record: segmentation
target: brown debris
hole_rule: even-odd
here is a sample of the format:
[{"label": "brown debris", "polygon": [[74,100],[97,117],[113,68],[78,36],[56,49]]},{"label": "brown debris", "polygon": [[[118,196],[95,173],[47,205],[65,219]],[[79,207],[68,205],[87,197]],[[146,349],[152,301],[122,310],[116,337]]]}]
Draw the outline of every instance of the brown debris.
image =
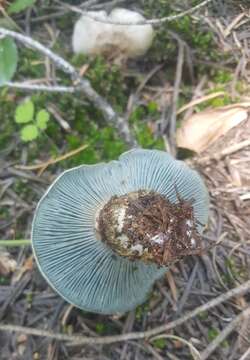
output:
[{"label": "brown debris", "polygon": [[[197,230],[197,222],[194,217],[192,201],[185,201],[177,192],[178,200],[176,204],[172,203],[160,194],[141,190],[137,192],[124,195],[119,197],[115,196],[108,202],[100,212],[99,221],[99,225],[101,237],[115,252],[122,256],[127,256],[131,259],[141,259],[147,262],[154,262],[161,266],[166,266],[188,255],[201,254],[201,237]],[[121,227],[119,223],[117,214],[122,208],[125,209],[124,214],[124,220]]]},{"label": "brown debris", "polygon": [[[250,173],[249,169],[250,161],[250,145],[246,143],[250,137],[250,116],[249,118],[232,129],[222,138],[217,141],[198,157],[192,160],[193,164],[203,175],[210,193],[212,201],[216,204],[216,208],[222,215],[229,240],[235,240],[235,236],[243,243],[249,241],[250,233],[250,219],[249,215],[250,197]],[[237,150],[236,146],[242,143],[247,145]],[[236,149],[235,151],[227,151],[227,149]]]},{"label": "brown debris", "polygon": [[238,342],[238,346],[240,350],[241,354],[242,353],[246,351],[250,348],[250,316],[243,318],[239,331]]}]

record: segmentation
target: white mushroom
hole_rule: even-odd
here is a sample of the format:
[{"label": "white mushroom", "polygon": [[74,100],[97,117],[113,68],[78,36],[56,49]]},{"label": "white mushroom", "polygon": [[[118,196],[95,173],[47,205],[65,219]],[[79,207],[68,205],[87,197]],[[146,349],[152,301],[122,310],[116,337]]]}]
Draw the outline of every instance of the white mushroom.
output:
[{"label": "white mushroom", "polygon": [[[152,43],[154,32],[151,25],[132,25],[145,19],[142,15],[136,12],[120,8],[116,8],[108,15],[105,11],[89,12],[81,17],[76,23],[74,29],[72,41],[73,51],[76,53],[81,53],[89,55],[96,55],[100,54],[108,55],[113,54],[122,55],[126,58],[134,58],[143,55],[148,50]],[[125,25],[109,24],[108,21],[120,23],[124,22],[133,24],[131,25]],[[96,19],[100,19],[102,21],[94,20]]]}]

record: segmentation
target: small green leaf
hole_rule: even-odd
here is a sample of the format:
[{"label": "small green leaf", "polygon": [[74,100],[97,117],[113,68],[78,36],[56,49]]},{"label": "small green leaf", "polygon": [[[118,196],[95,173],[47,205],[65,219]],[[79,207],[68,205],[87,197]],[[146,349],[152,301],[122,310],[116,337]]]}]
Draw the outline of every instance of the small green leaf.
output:
[{"label": "small green leaf", "polygon": [[32,6],[36,1],[37,0],[15,0],[8,8],[8,10],[7,10],[9,14],[18,13],[24,10],[28,7]]},{"label": "small green leaf", "polygon": [[41,110],[37,113],[36,118],[36,123],[38,128],[42,130],[45,130],[47,127],[47,122],[49,121],[50,115],[47,111],[43,109],[44,110]]},{"label": "small green leaf", "polygon": [[19,105],[17,107],[15,113],[15,122],[18,123],[27,123],[33,120],[34,112],[34,106],[33,102],[29,99],[27,100],[26,100]]},{"label": "small green leaf", "polygon": [[36,125],[27,125],[23,127],[21,131],[21,139],[25,142],[31,141],[37,138],[39,133],[37,128]]},{"label": "small green leaf", "polygon": [[18,55],[16,46],[14,40],[9,37],[5,37],[1,39],[0,40],[0,86],[11,79],[14,74],[16,70],[17,64]]}]

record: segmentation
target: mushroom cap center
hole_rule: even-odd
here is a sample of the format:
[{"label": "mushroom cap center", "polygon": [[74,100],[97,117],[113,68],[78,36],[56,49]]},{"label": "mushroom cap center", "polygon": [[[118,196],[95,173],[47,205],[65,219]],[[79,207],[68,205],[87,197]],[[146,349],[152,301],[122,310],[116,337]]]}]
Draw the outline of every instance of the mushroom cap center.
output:
[{"label": "mushroom cap center", "polygon": [[197,222],[194,216],[193,201],[183,200],[177,192],[177,203],[172,203],[162,195],[152,191],[140,190],[120,196],[113,196],[104,206],[98,214],[96,223],[99,236],[117,255],[128,258],[131,260],[139,259],[145,262],[153,262],[160,266],[166,266],[186,256],[201,253],[201,237],[197,229]]}]

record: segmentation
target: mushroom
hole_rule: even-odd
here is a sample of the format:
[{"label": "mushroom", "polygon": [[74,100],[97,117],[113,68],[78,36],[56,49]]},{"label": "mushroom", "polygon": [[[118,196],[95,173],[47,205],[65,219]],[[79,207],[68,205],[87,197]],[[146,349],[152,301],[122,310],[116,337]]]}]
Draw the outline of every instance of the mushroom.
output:
[{"label": "mushroom", "polygon": [[[105,11],[87,12],[86,15],[82,15],[75,25],[74,28],[72,40],[73,51],[76,53],[81,53],[89,55],[96,55],[100,54],[105,55],[122,55],[126,58],[134,58],[143,55],[151,45],[153,38],[154,32],[151,25],[133,25],[134,24],[145,19],[142,15],[136,12],[121,8],[116,8],[108,15]],[[132,25],[120,25],[107,23],[108,21],[120,23],[125,22],[131,23]],[[94,19],[101,19],[99,21]]]},{"label": "mushroom", "polygon": [[83,165],[66,171],[58,177],[45,193],[37,206],[32,227],[32,244],[34,255],[40,270],[51,286],[66,300],[76,306],[87,311],[108,314],[128,311],[145,301],[153,283],[165,273],[169,265],[187,255],[201,252],[201,234],[208,217],[208,196],[207,191],[198,173],[191,169],[184,163],[161,151],[153,150],[134,149],[121,155],[119,160],[93,165]]}]

